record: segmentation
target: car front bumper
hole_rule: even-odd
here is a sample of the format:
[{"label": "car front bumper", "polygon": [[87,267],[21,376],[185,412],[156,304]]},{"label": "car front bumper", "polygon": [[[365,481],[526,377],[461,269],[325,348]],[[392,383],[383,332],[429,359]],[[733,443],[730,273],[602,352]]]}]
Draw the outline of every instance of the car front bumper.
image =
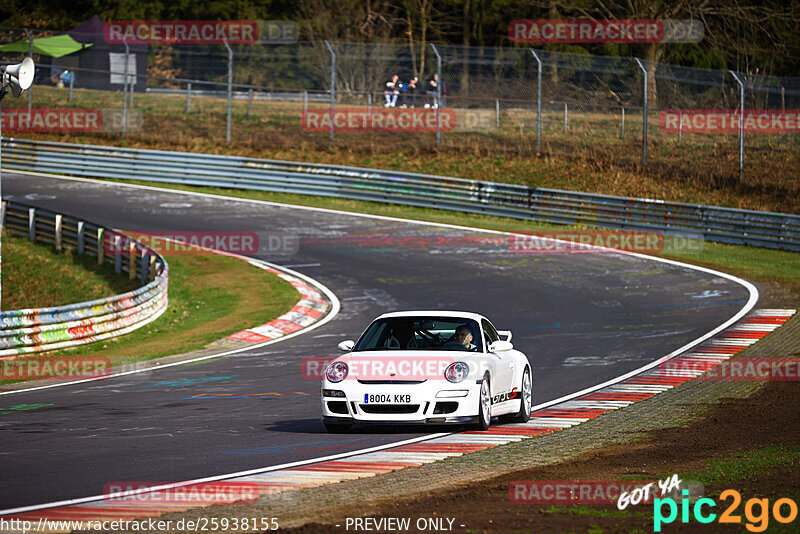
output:
[{"label": "car front bumper", "polygon": [[[455,384],[442,380],[429,380],[419,383],[363,383],[356,380],[346,380],[335,384],[324,379],[322,386],[323,393],[321,398],[323,420],[334,423],[339,422],[379,424],[462,424],[476,421],[478,413],[478,401],[480,393],[480,382],[468,380]],[[330,391],[341,392],[333,396]]]}]

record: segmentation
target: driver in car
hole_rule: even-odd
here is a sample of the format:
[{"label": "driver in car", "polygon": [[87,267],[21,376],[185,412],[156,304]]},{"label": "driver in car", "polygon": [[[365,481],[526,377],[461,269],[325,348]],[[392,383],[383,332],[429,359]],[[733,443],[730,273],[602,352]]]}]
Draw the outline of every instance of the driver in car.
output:
[{"label": "driver in car", "polygon": [[473,335],[467,325],[459,325],[456,329],[452,340],[446,344],[444,348],[455,350],[467,350],[472,351],[478,347],[471,343],[473,339]]}]

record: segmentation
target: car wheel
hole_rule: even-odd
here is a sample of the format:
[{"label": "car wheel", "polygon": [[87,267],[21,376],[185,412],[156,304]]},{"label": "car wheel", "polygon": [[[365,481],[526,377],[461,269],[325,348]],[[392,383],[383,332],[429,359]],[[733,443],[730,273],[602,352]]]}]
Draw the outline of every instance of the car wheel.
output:
[{"label": "car wheel", "polygon": [[325,421],[324,425],[327,431],[331,433],[343,433],[348,432],[351,428],[353,424],[347,423],[333,423]]},{"label": "car wheel", "polygon": [[486,430],[490,427],[491,419],[491,391],[489,377],[487,373],[482,381],[479,397],[479,406],[477,426],[478,430]]},{"label": "car wheel", "polygon": [[515,414],[513,414],[506,418],[507,422],[524,423],[530,419],[530,415],[532,404],[532,384],[530,368],[526,367],[523,373],[520,390],[521,402],[520,410]]}]

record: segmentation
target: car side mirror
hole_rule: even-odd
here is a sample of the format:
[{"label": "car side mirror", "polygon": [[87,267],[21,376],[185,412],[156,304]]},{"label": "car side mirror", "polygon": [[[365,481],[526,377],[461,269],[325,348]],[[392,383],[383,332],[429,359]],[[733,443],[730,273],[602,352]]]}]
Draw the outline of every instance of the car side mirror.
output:
[{"label": "car side mirror", "polygon": [[513,349],[513,346],[511,342],[504,340],[499,340],[492,342],[489,346],[489,352],[498,352],[507,351]]},{"label": "car side mirror", "polygon": [[510,342],[512,339],[512,332],[509,330],[498,330],[497,332],[500,337]]},{"label": "car side mirror", "polygon": [[340,342],[338,345],[339,350],[343,351],[344,352],[348,352],[352,350],[355,344],[356,343],[352,340],[347,340]]}]

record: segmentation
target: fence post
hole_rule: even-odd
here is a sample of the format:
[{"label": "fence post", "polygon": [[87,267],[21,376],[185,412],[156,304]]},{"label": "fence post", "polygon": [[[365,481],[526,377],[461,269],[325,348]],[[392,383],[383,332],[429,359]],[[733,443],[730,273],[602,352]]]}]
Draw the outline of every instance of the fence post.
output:
[{"label": "fence post", "polygon": [[625,109],[623,105],[621,108],[621,126],[620,139],[624,139],[625,131]]},{"label": "fence post", "polygon": [[104,247],[105,229],[101,227],[97,229],[97,265],[102,265],[104,260]]},{"label": "fence post", "polygon": [[131,239],[128,250],[129,256],[129,279],[133,281],[136,277],[136,272],[137,258],[136,243]]},{"label": "fence post", "polygon": [[149,275],[149,269],[150,265],[149,260],[149,253],[148,255],[144,249],[142,252],[140,258],[141,265],[140,270],[140,281],[142,285],[147,284],[147,279]]},{"label": "fence post", "polygon": [[542,62],[533,48],[531,51],[538,65],[537,72],[537,153],[541,151],[541,90],[542,86],[541,82],[542,68]]},{"label": "fence post", "polygon": [[78,221],[77,226],[77,251],[78,255],[83,255],[85,252],[85,225],[84,221]]},{"label": "fence post", "polygon": [[436,142],[437,149],[441,146],[441,109],[442,105],[441,98],[441,87],[443,82],[441,72],[441,57],[437,49],[433,43],[429,43],[437,59],[437,73],[438,81],[436,90],[437,94],[436,99],[436,113],[437,119]]},{"label": "fence post", "polygon": [[648,112],[648,78],[646,69],[643,65],[639,58],[634,58],[643,73],[643,129],[642,152],[642,167],[646,167],[647,155],[647,134]]},{"label": "fence post", "polygon": [[233,52],[226,39],[222,40],[228,52],[228,72],[227,95],[227,111],[226,134],[226,142],[230,145],[231,137],[231,122],[232,100],[232,90],[233,68]]},{"label": "fence post", "polygon": [[568,124],[568,105],[565,101],[564,106],[564,117],[563,132],[565,133],[567,132]]},{"label": "fence post", "polygon": [[372,113],[371,115],[372,107],[372,93],[368,91],[367,96],[368,115],[371,119]]},{"label": "fence post", "polygon": [[495,112],[496,110],[496,127],[499,128],[500,126],[500,110],[499,99],[496,99]]},{"label": "fence post", "polygon": [[253,100],[253,90],[252,86],[250,86],[248,92],[249,90],[248,99],[248,106],[247,115],[248,119],[251,116]]},{"label": "fence post", "polygon": [[36,208],[29,208],[28,233],[29,241],[34,242],[36,241],[36,221],[35,223]]},{"label": "fence post", "polygon": [[303,94],[303,109],[304,117],[307,112],[308,100],[308,91],[304,89]]},{"label": "fence post", "polygon": [[740,91],[740,109],[739,132],[739,181],[743,182],[744,147],[744,131],[745,111],[744,106],[745,102],[744,85],[740,79],[733,70],[729,70],[730,73],[739,85]]},{"label": "fence post", "polygon": [[[29,41],[29,57],[33,60],[34,50],[33,39],[31,34],[28,28],[23,28]],[[33,86],[31,83],[31,87],[28,88],[28,98],[27,107],[28,117],[32,116],[31,115],[32,103],[32,92]]]},{"label": "fence post", "polygon": [[133,109],[134,99],[135,86],[137,82],[137,76],[131,73],[130,78],[133,80],[129,82],[129,90],[128,94],[129,98],[129,105],[131,109]]},{"label": "fence post", "polygon": [[63,214],[55,214],[54,234],[55,246],[56,250],[60,252],[62,249],[62,236],[63,218]]},{"label": "fence post", "polygon": [[129,47],[127,43],[125,38],[123,38],[123,43],[125,47],[125,64],[124,68],[123,89],[123,107],[122,130],[122,138],[125,138],[127,127],[127,95],[128,73],[129,51]]},{"label": "fence post", "polygon": [[329,141],[331,145],[333,145],[334,139],[334,125],[335,103],[335,83],[336,61],[336,55],[334,50],[328,40],[324,40],[325,44],[331,55],[331,70],[330,74],[331,78],[330,83],[331,83],[330,92],[330,134]]},{"label": "fence post", "polygon": [[113,249],[115,253],[114,260],[115,273],[120,273],[122,264],[122,257],[123,251],[121,247],[121,236],[115,234]]},{"label": "fence post", "polygon": [[74,70],[71,74],[69,84],[68,102],[72,101],[73,93],[73,89],[75,76],[75,72]]}]

